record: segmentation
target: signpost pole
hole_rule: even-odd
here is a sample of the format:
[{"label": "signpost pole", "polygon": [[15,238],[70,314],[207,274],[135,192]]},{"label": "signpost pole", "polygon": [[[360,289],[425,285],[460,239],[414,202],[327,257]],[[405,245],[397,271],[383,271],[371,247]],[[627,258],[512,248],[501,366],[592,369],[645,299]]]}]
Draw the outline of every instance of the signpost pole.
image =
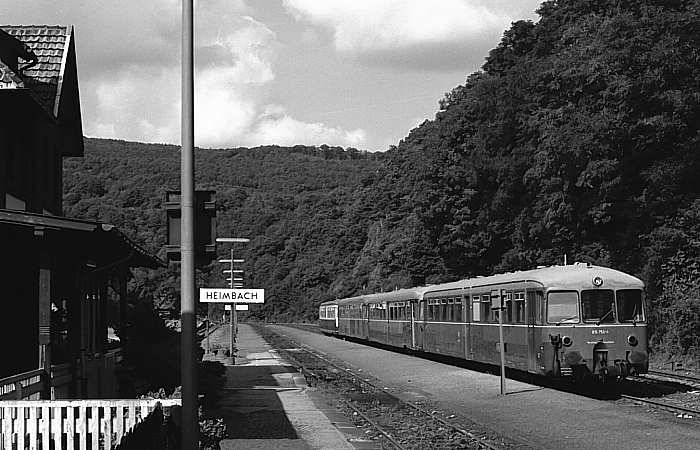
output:
[{"label": "signpost pole", "polygon": [[501,305],[499,308],[499,335],[500,357],[500,394],[505,396],[506,392],[505,369],[505,353],[503,333],[503,318],[502,318],[504,310],[503,303],[503,296],[501,292]]},{"label": "signpost pole", "polygon": [[[234,345],[235,341],[235,327],[234,323],[235,313],[234,311],[235,307],[232,303],[231,309],[229,326],[230,332],[230,355],[232,359],[232,363],[235,365]],[[233,271],[234,264],[233,259],[233,246],[230,250],[230,270]],[[231,275],[230,288],[233,288],[233,275]]]},{"label": "signpost pole", "polygon": [[[237,321],[237,314],[235,306],[235,301],[232,306],[233,324],[233,342],[235,343],[237,339],[238,326]],[[234,287],[234,264],[233,245],[231,251],[231,271],[230,288],[233,289]]]}]

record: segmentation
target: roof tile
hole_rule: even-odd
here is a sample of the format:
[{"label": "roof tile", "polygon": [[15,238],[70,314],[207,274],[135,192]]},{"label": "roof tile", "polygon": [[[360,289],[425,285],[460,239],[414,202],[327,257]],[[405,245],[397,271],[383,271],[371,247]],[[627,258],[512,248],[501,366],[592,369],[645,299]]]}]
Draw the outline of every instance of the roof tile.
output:
[{"label": "roof tile", "polygon": [[25,44],[35,53],[39,60],[37,64],[22,71],[21,77],[25,84],[32,92],[37,100],[47,112],[53,115],[54,107],[58,93],[59,81],[62,76],[61,67],[64,52],[68,51],[67,45],[70,34],[70,27],[62,26],[40,25],[1,25],[2,29]]}]

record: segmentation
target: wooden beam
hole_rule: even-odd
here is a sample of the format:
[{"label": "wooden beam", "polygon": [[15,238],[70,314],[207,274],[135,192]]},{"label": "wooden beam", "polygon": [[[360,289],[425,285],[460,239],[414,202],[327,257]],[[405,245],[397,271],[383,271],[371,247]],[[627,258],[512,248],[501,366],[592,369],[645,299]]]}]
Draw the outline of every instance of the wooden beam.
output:
[{"label": "wooden beam", "polygon": [[39,355],[38,367],[43,370],[44,388],[41,395],[41,399],[51,399],[50,373],[51,363],[51,298],[52,268],[50,250],[48,247],[48,243],[44,238],[44,231],[41,227],[36,227],[34,235],[42,239],[39,240],[39,249],[38,300],[39,304],[38,313],[38,333]]}]

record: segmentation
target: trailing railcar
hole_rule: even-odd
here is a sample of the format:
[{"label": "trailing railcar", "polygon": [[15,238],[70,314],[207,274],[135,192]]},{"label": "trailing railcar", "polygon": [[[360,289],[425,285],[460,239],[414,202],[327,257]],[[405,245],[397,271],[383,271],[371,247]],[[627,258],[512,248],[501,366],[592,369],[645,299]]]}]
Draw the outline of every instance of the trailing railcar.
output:
[{"label": "trailing railcar", "polygon": [[498,296],[504,301],[503,320],[506,367],[548,376],[577,378],[620,379],[630,374],[645,373],[648,368],[646,322],[642,283],[639,279],[612,269],[580,263],[572,265],[547,267],[534,270],[480,277],[425,287],[355,297],[322,304],[321,308],[337,308],[334,333],[400,347],[492,364],[499,363],[498,311],[491,308],[493,296]]},{"label": "trailing railcar", "polygon": [[319,326],[324,334],[338,334],[338,305],[334,302],[326,302],[319,307]]}]

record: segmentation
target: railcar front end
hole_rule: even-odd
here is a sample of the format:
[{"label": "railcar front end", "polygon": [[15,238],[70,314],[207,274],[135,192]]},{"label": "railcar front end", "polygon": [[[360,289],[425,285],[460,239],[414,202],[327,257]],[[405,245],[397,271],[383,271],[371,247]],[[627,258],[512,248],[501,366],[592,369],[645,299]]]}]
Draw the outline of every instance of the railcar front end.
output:
[{"label": "railcar front end", "polygon": [[537,355],[539,368],[548,375],[559,376],[572,376],[576,379],[592,378],[603,381],[614,379],[618,380],[628,376],[648,372],[647,332],[642,288],[641,283],[610,283],[611,287],[603,287],[603,277],[595,277],[592,281],[593,286],[575,290],[550,290],[547,294],[547,325],[542,329],[540,350]]}]

